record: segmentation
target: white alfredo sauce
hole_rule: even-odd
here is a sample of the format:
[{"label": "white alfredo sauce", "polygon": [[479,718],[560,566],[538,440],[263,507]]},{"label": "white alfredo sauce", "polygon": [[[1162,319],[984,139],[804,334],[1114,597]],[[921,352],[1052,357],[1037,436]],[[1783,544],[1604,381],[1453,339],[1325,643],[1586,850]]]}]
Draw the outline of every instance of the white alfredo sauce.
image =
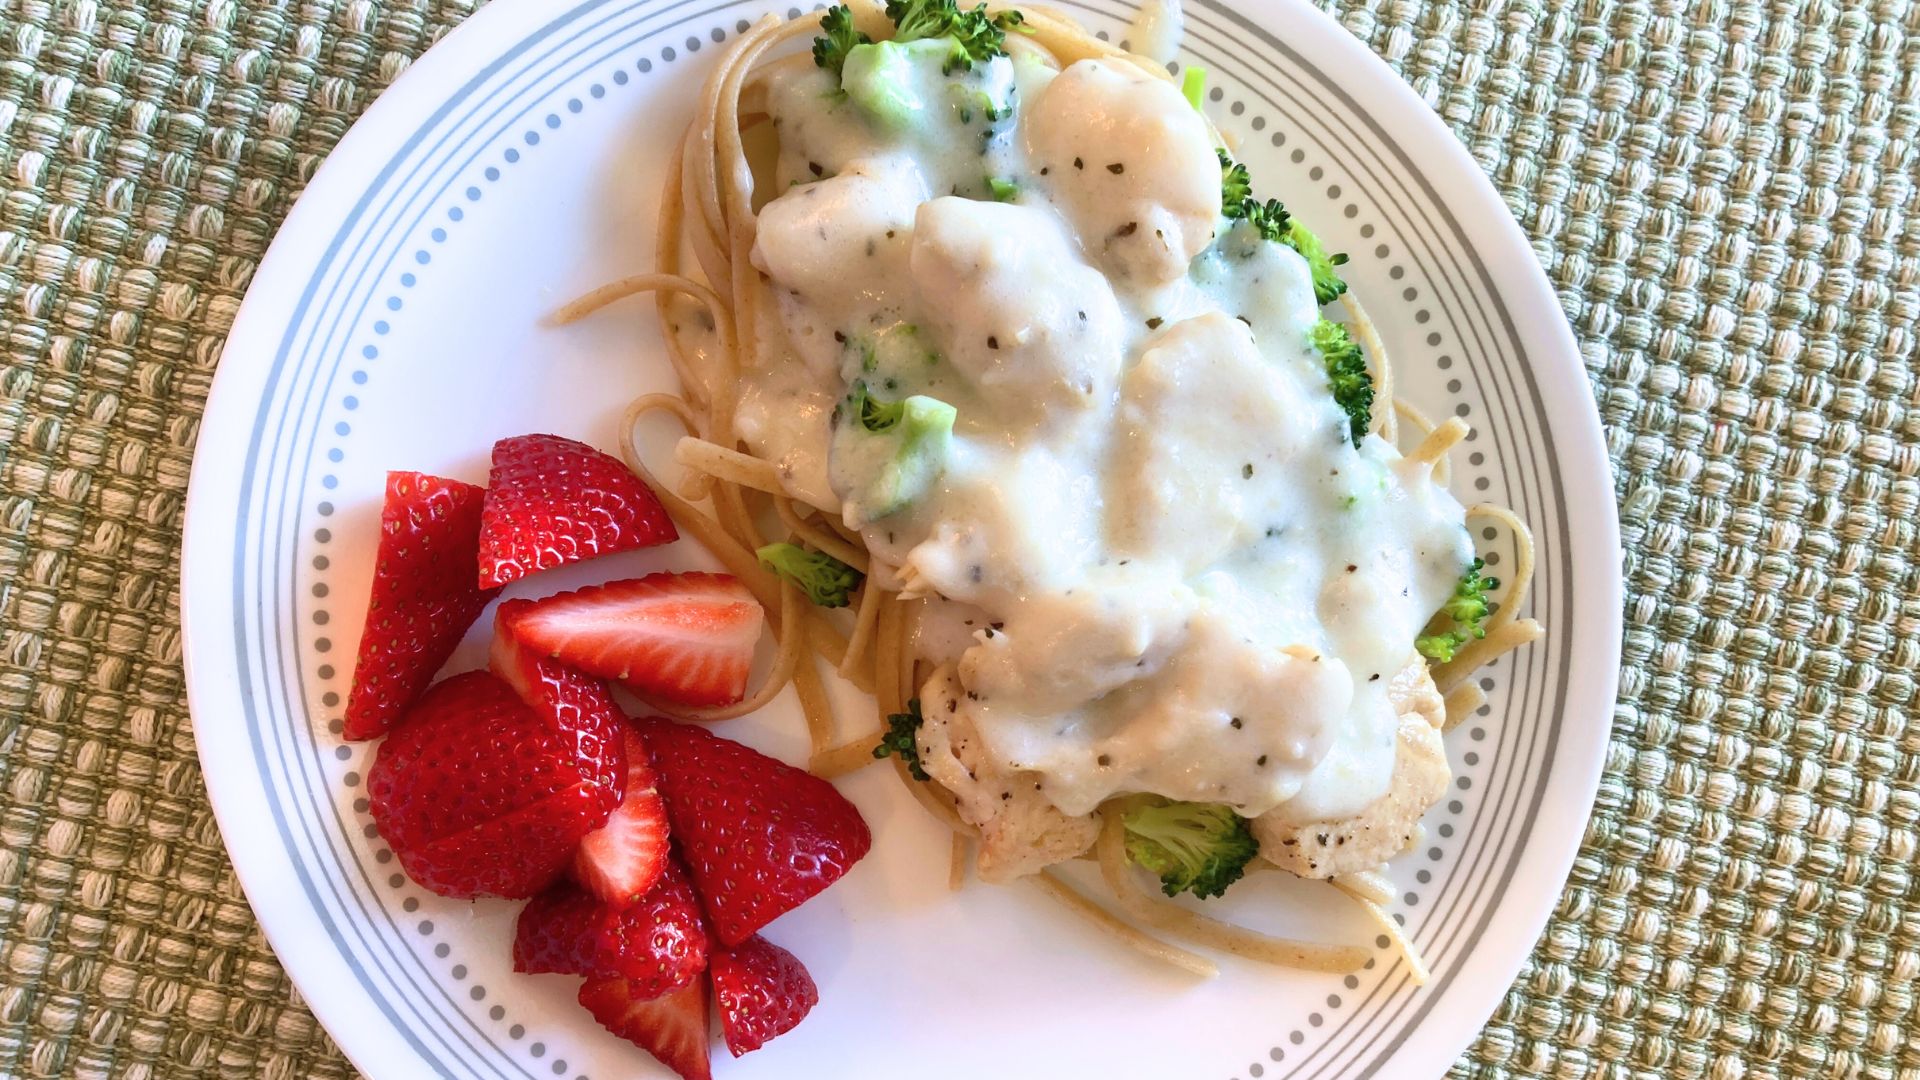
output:
[{"label": "white alfredo sauce", "polygon": [[[919,645],[933,660],[957,663],[968,718],[1002,768],[1031,773],[1050,802],[1071,816],[1131,791],[1227,804],[1252,817],[1282,805],[1305,820],[1354,814],[1387,791],[1398,723],[1385,689],[1472,556],[1460,503],[1375,435],[1353,444],[1307,333],[1320,316],[1304,259],[1221,218],[1219,169],[1208,128],[1172,85],[1115,62],[1085,60],[1059,72],[1018,48],[967,73],[942,74],[937,49],[911,56],[915,119],[904,127],[876,122],[822,69],[778,67],[767,100],[782,143],[774,197],[760,214],[754,262],[770,278],[785,335],[748,362],[738,424],[749,446],[783,465],[793,494],[861,528],[881,561],[906,568],[939,593]],[[883,402],[925,394],[958,410],[940,478],[903,509],[877,517],[863,500],[891,451],[840,408],[856,378]],[[976,90],[1007,107],[996,121],[972,106]]]}]

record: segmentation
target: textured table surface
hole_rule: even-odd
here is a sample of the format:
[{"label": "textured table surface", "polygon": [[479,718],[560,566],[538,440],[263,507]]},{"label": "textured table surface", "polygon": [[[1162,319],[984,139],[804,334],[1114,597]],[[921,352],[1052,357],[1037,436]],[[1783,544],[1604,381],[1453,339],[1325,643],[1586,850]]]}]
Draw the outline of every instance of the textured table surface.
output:
[{"label": "textured table surface", "polygon": [[[1624,670],[1599,802],[1555,920],[1457,1076],[1920,1076],[1913,998],[1920,973],[1920,728],[1909,728],[1920,650],[1920,423],[1913,366],[1920,288],[1915,144],[1920,118],[1920,3],[1855,2],[1322,2],[1422,93],[1471,150],[1525,227],[1575,329],[1608,433],[1628,555]],[[315,167],[368,103],[473,8],[459,0],[0,0],[0,1076],[349,1076],[353,1072],[306,1010],[257,930],[222,847],[198,771],[180,671],[177,546],[197,422],[233,315],[270,237]]]}]

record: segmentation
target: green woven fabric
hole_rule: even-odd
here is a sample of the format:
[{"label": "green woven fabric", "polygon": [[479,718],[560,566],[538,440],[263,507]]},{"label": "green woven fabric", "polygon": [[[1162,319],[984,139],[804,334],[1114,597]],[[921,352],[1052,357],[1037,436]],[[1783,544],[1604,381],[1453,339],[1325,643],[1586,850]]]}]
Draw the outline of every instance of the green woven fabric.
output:
[{"label": "green woven fabric", "polygon": [[[1568,889],[1532,960],[1456,1076],[1920,1076],[1913,1026],[1920,915],[1911,862],[1920,843],[1920,732],[1907,728],[1920,642],[1915,324],[1920,315],[1920,216],[1913,215],[1920,102],[1920,6],[1904,0],[1663,3],[1326,2],[1426,97],[1471,149],[1528,231],[1579,337],[1610,440],[1628,554],[1625,663],[1604,785]],[[304,1008],[253,924],[207,807],[181,687],[177,555],[191,447],[224,334],[270,237],[315,167],[362,109],[472,7],[458,1],[0,0],[0,831],[0,1076],[350,1076],[353,1072]]]}]

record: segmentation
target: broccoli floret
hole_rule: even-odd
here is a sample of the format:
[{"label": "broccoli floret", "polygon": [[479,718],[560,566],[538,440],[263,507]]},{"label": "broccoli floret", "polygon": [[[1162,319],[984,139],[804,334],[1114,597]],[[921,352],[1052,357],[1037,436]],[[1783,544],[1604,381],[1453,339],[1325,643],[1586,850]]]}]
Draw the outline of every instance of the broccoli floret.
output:
[{"label": "broccoli floret", "polygon": [[[1250,174],[1244,165],[1234,162],[1224,149],[1217,149],[1222,175],[1221,213],[1228,219],[1242,219],[1248,217],[1252,196]],[[1189,68],[1189,74],[1198,69]]]},{"label": "broccoli floret", "polygon": [[1452,593],[1428,625],[1430,632],[1416,638],[1416,651],[1437,663],[1451,662],[1457,650],[1471,641],[1486,637],[1484,623],[1489,614],[1488,594],[1500,587],[1498,578],[1481,576],[1484,560],[1475,557]]},{"label": "broccoli floret", "polygon": [[760,547],[756,552],[758,560],[770,570],[799,587],[814,605],[829,608],[846,607],[850,602],[850,595],[861,583],[863,574],[826,553],[805,550],[791,543],[779,542]]},{"label": "broccoli floret", "polygon": [[1020,28],[1020,18],[995,17],[988,14],[984,3],[968,11],[960,11],[956,0],[888,0],[885,12],[897,29],[892,41],[900,43],[924,39],[951,39],[947,57],[943,64],[943,72],[947,74],[971,69],[974,63],[1005,55],[1005,30],[1010,27]]},{"label": "broccoli floret", "polygon": [[892,453],[858,499],[869,518],[877,519],[895,513],[922,496],[943,472],[951,445],[952,428],[957,415],[952,405],[925,395],[913,395],[895,402],[883,402],[869,392],[864,380],[856,380],[844,405],[845,413],[861,432],[895,439]]},{"label": "broccoli floret", "polygon": [[1217,149],[1222,171],[1222,214],[1230,220],[1246,219],[1265,240],[1284,242],[1308,261],[1313,279],[1317,303],[1324,305],[1338,298],[1348,288],[1335,269],[1349,260],[1345,253],[1327,254],[1318,237],[1291,215],[1278,199],[1259,201],[1253,196],[1250,175],[1245,166],[1234,162],[1224,149]]},{"label": "broccoli floret", "polygon": [[1167,897],[1186,891],[1202,899],[1221,895],[1228,886],[1239,879],[1259,848],[1247,821],[1226,805],[1171,801],[1147,795],[1134,801],[1122,814],[1126,852],[1131,861],[1158,875]]},{"label": "broccoli floret", "polygon": [[1287,226],[1283,235],[1278,237],[1306,259],[1310,266],[1317,300],[1322,305],[1332,302],[1347,290],[1347,285],[1334,269],[1348,261],[1346,253],[1327,254],[1319,238],[1294,218]]},{"label": "broccoli floret", "polygon": [[992,200],[998,202],[1013,202],[1019,194],[1019,187],[1014,181],[993,177],[987,177],[985,182]]},{"label": "broccoli floret", "polygon": [[909,46],[881,42],[861,44],[851,49],[845,59],[841,80],[842,89],[862,112],[889,131],[904,131],[924,113],[925,104],[917,94],[912,77]]},{"label": "broccoli floret", "polygon": [[888,715],[889,729],[872,751],[877,760],[892,755],[899,756],[915,779],[925,781],[931,779],[921,763],[916,735],[923,721],[919,699],[915,698],[908,701],[908,712]]},{"label": "broccoli floret", "polygon": [[[1182,94],[1195,111],[1202,110],[1202,103],[1207,73],[1207,69],[1197,65],[1190,65],[1183,74],[1182,83]],[[1225,152],[1221,151],[1223,159],[1225,158]],[[1223,167],[1227,162],[1223,161]]]},{"label": "broccoli floret", "polygon": [[851,10],[846,6],[837,4],[826,11],[820,23],[825,36],[814,38],[812,52],[814,63],[840,77],[850,51],[857,46],[872,42],[869,36],[854,27]]},{"label": "broccoli floret", "polygon": [[1361,348],[1352,341],[1345,326],[1332,320],[1322,319],[1311,330],[1311,343],[1323,359],[1329,383],[1337,404],[1348,417],[1351,439],[1357,444],[1365,435],[1370,427],[1374,388]]}]

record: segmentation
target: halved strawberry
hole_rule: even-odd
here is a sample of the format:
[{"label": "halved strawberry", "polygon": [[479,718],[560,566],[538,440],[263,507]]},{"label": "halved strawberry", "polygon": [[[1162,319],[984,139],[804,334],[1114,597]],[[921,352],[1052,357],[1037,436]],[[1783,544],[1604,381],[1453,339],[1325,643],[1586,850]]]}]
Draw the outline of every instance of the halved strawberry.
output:
[{"label": "halved strawberry", "polygon": [[708,959],[707,935],[694,892],[683,871],[670,863],[655,887],[641,901],[622,910],[609,909],[577,885],[563,880],[529,902],[519,916],[513,948],[514,970],[524,973],[554,972],[627,979],[633,997],[657,997],[688,985],[705,969]]},{"label": "halved strawberry", "polygon": [[387,478],[373,583],[344,719],[343,736],[350,740],[368,739],[383,733],[419,696],[495,592],[477,587],[465,568],[477,551],[484,489],[461,482],[414,472],[389,472]]},{"label": "halved strawberry", "polygon": [[827,887],[869,851],[870,832],[855,807],[828,782],[696,726],[655,721],[642,728],[660,778],[671,827],[720,942],[731,948],[774,919]]},{"label": "halved strawberry", "polygon": [[657,777],[646,745],[633,724],[622,725],[627,766],[622,803],[603,826],[581,840],[572,869],[575,879],[607,906],[621,909],[651,891],[667,865],[669,828],[663,799],[657,789]]},{"label": "halved strawberry", "polygon": [[720,1013],[723,1034],[730,1053],[737,1057],[756,1049],[797,1025],[819,1001],[816,985],[800,961],[788,951],[755,934],[730,950],[716,950],[711,959],[710,973]]},{"label": "halved strawberry", "polygon": [[481,524],[478,560],[480,586],[500,586],[540,570],[619,551],[672,542],[678,534],[668,514],[648,487],[618,460],[584,444],[554,435],[534,434],[500,440],[493,446],[491,471]]},{"label": "halved strawberry", "polygon": [[630,981],[615,978],[587,980],[578,993],[578,1000],[602,1026],[646,1050],[685,1080],[711,1080],[709,1052],[710,1000],[704,980],[698,980],[670,995],[650,999],[636,994]]},{"label": "halved strawberry", "polygon": [[594,586],[541,599],[515,615],[514,631],[528,647],[592,674],[623,681],[640,691],[688,705],[707,706],[731,704],[743,696],[755,646],[764,622],[764,611],[745,586],[730,575],[697,572],[656,574]]},{"label": "halved strawberry", "polygon": [[496,615],[488,665],[493,674],[512,687],[521,700],[549,722],[555,732],[570,746],[585,775],[623,797],[629,765],[626,754],[628,723],[603,682],[524,647],[513,630],[517,615],[532,606],[528,600],[510,600],[502,605]]},{"label": "halved strawberry", "polygon": [[519,898],[536,894],[566,869],[581,838],[604,823],[619,799],[616,793],[584,772],[570,742],[555,732],[549,721],[524,704],[507,685],[486,672],[468,672],[431,687],[381,744],[367,778],[370,807],[377,829],[395,851],[404,870],[420,885],[443,895],[462,898],[489,895]]}]

